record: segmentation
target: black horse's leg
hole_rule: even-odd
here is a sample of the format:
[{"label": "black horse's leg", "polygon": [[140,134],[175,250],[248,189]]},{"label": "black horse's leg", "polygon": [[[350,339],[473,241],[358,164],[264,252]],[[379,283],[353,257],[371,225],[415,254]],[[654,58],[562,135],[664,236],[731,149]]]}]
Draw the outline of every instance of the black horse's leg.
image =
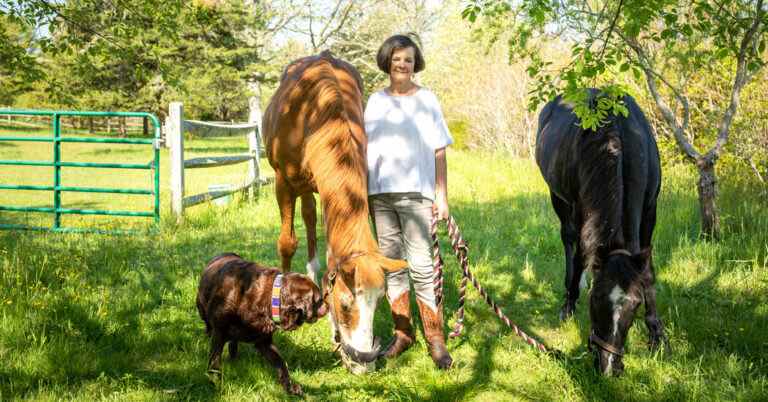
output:
[{"label": "black horse's leg", "polygon": [[230,340],[228,346],[229,353],[229,357],[232,361],[233,360],[237,359],[238,355],[238,342],[234,340]]},{"label": "black horse's leg", "polygon": [[[668,340],[664,332],[664,327],[662,322],[658,316],[656,302],[655,277],[655,273],[651,254],[649,252],[647,264],[643,279],[645,303],[645,322],[649,332],[649,347],[653,350],[657,349],[661,342],[664,342],[667,351],[670,351]],[[646,208],[641,226],[640,235],[640,244],[642,249],[648,249],[651,245],[651,239],[656,220],[656,204]]]},{"label": "black horse's leg", "polygon": [[565,264],[566,268],[565,283],[565,301],[560,313],[560,319],[565,320],[569,318],[574,314],[576,302],[579,296],[579,284],[583,270],[583,265],[581,262],[581,255],[579,255],[578,238],[574,216],[573,208],[551,192],[551,200],[556,213],[561,222],[561,238],[565,252]]}]

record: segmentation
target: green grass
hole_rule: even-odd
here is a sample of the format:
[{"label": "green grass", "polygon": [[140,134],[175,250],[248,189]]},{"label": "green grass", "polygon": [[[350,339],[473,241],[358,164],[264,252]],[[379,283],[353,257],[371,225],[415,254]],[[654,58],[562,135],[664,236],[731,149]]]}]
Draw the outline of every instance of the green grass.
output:
[{"label": "green grass", "polygon": [[[382,362],[377,372],[359,377],[348,373],[332,353],[328,320],[275,336],[295,380],[303,386],[307,400],[443,400],[643,400],[768,400],[768,342],[764,339],[768,329],[768,208],[757,192],[723,180],[719,202],[723,220],[723,239],[718,242],[699,241],[694,173],[684,168],[666,169],[654,246],[659,309],[669,334],[674,355],[653,354],[645,346],[647,332],[640,316],[630,333],[625,376],[605,379],[595,373],[585,345],[589,329],[585,296],[579,302],[576,319],[561,324],[557,318],[563,292],[563,260],[558,224],[537,169],[530,161],[453,151],[449,155],[450,207],[470,245],[470,264],[479,279],[515,322],[571,357],[562,363],[537,354],[498,321],[473,289],[468,292],[465,336],[448,344],[457,366],[448,372],[436,371],[420,336],[418,344],[395,361]],[[186,222],[179,226],[166,214],[158,234],[145,236],[82,235],[0,231],[0,385],[0,400],[286,400],[273,371],[252,348],[243,347],[240,360],[223,362],[224,380],[218,389],[205,378],[208,343],[193,303],[199,274],[208,258],[221,251],[233,251],[264,264],[277,265],[276,241],[280,221],[271,187],[255,203],[235,202],[226,207],[201,206],[190,208]],[[193,171],[187,178],[191,194],[204,191],[209,183],[238,183],[245,167],[236,166]],[[65,155],[92,161],[104,156],[132,163],[146,156],[116,147],[81,146],[68,150]],[[187,157],[246,149],[245,140],[188,141]],[[453,324],[460,270],[443,244],[446,262],[446,315]],[[0,205],[50,204],[50,195],[0,191]],[[92,201],[92,207],[149,208],[148,197],[135,196]],[[1,183],[50,181],[49,171],[17,169],[18,179],[4,173],[8,167],[0,166]],[[134,186],[150,180],[89,172],[76,179],[93,180],[93,185],[121,183]],[[9,154],[35,155],[27,159],[48,159],[50,154],[25,144],[0,145],[0,159],[10,159]],[[374,331],[386,341],[392,326],[386,302],[381,300]],[[167,156],[162,154],[163,212],[168,212]],[[296,225],[301,244],[293,265],[302,268],[306,259],[303,226]],[[23,221],[33,218],[3,213],[0,220]]]}]

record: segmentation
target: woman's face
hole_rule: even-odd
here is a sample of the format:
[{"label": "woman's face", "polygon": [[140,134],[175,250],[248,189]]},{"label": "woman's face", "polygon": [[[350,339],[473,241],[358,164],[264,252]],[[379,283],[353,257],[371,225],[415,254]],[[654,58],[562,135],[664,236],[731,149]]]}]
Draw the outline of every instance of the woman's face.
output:
[{"label": "woman's face", "polygon": [[390,76],[391,80],[397,82],[410,81],[413,74],[415,63],[415,51],[413,47],[406,47],[408,48],[395,49],[392,54],[390,69]]}]

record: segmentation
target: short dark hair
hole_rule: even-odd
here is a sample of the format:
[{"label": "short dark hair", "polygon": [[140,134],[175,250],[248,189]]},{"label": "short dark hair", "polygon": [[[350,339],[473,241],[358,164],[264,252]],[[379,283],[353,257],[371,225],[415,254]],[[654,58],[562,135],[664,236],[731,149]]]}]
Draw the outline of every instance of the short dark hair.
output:
[{"label": "short dark hair", "polygon": [[396,50],[411,47],[414,49],[415,58],[414,73],[417,73],[425,69],[425,63],[421,51],[417,44],[408,36],[404,35],[394,35],[385,40],[380,47],[376,58],[377,64],[380,70],[387,74],[390,73],[391,60],[393,52]]}]

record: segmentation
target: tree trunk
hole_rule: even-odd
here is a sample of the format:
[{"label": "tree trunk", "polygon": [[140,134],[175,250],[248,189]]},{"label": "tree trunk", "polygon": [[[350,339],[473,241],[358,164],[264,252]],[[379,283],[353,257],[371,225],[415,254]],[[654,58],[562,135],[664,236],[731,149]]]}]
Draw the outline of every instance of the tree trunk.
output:
[{"label": "tree trunk", "polygon": [[707,238],[715,239],[719,238],[719,218],[716,204],[717,188],[717,180],[715,172],[715,161],[702,157],[695,162],[699,172],[698,193],[699,197],[702,232],[703,236]]}]

